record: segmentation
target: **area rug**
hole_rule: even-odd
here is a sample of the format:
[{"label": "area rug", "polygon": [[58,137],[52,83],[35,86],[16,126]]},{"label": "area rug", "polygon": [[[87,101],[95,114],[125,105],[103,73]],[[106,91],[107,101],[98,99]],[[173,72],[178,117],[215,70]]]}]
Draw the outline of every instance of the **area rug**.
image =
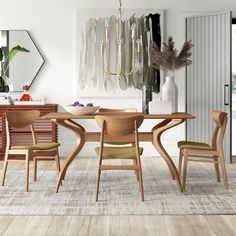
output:
[{"label": "area rug", "polygon": [[222,182],[218,183],[214,177],[214,170],[213,166],[202,167],[201,165],[193,163],[189,165],[186,193],[179,193],[175,181],[171,180],[169,173],[165,165],[158,165],[152,168],[143,166],[143,177],[145,196],[145,201],[141,203],[136,177],[132,171],[117,171],[103,172],[101,178],[99,201],[95,203],[95,194],[96,174],[96,170],[80,170],[68,169],[68,173],[65,180],[58,193],[55,193],[56,174],[53,170],[38,171],[39,179],[37,182],[30,181],[30,192],[24,192],[24,170],[16,169],[10,169],[7,174],[6,182],[4,187],[0,187],[0,215],[181,215],[204,214],[236,214],[236,176],[235,165],[227,165],[229,181],[229,190],[224,190]]}]

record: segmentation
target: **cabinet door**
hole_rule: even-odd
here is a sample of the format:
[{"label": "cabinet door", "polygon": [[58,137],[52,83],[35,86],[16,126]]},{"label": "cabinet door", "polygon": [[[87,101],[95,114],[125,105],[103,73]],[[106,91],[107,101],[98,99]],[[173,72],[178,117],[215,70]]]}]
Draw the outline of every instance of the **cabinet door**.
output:
[{"label": "cabinet door", "polygon": [[186,18],[186,34],[187,40],[192,40],[194,45],[193,49],[192,58],[193,63],[187,68],[186,78],[187,90],[186,102],[187,104],[187,112],[194,114],[197,118],[187,122],[187,139],[210,143],[214,125],[211,116],[211,110],[220,110],[228,113],[228,121],[224,146],[225,154],[225,158],[227,162],[231,162],[231,12],[223,12],[225,13],[207,14],[209,15],[195,16]]}]

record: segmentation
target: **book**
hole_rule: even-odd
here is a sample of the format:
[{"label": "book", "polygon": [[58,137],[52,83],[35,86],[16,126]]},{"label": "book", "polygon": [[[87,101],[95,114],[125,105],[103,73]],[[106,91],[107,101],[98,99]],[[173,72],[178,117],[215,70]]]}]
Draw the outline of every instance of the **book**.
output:
[{"label": "book", "polygon": [[10,105],[12,104],[8,101],[4,102],[0,101],[0,105]]},{"label": "book", "polygon": [[45,101],[40,100],[30,101],[20,101],[16,100],[18,101],[14,101],[14,105],[45,105]]},{"label": "book", "polygon": [[10,105],[11,104],[11,100],[10,97],[2,96],[0,96],[0,105]]}]

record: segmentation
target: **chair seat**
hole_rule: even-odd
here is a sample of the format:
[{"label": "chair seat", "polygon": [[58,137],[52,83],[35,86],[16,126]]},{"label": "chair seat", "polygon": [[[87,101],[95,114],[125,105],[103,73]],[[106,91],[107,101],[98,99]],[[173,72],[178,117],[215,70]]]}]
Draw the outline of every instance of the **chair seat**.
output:
[{"label": "chair seat", "polygon": [[48,150],[53,149],[61,145],[58,143],[37,143],[39,144],[31,145],[19,145],[11,146],[11,150],[14,149],[22,149],[37,150]]},{"label": "chair seat", "polygon": [[[135,157],[136,157],[136,151],[135,147],[104,147],[103,150],[103,159],[131,159]],[[96,154],[99,155],[99,153],[100,147],[96,147],[95,150]],[[144,148],[140,147],[139,150],[140,155],[142,155],[143,151],[143,149]]]},{"label": "chair seat", "polygon": [[180,149],[198,149],[207,150],[211,150],[213,149],[209,144],[200,142],[188,141],[179,141],[177,144]]}]

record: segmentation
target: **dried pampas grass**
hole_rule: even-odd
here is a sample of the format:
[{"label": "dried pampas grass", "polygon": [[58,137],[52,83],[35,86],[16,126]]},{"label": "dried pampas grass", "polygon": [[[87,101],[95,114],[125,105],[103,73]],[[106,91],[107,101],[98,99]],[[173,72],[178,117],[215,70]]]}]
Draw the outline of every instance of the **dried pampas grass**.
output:
[{"label": "dried pampas grass", "polygon": [[179,54],[178,55],[178,51],[174,46],[174,42],[171,36],[170,38],[169,36],[167,44],[164,41],[162,51],[160,49],[153,41],[153,44],[151,50],[151,58],[153,66],[158,69],[164,70],[167,75],[173,74],[175,71],[179,69],[192,63],[192,61],[188,58],[192,55],[191,51],[190,51],[193,45],[191,42],[191,40],[184,43],[181,50]]}]

